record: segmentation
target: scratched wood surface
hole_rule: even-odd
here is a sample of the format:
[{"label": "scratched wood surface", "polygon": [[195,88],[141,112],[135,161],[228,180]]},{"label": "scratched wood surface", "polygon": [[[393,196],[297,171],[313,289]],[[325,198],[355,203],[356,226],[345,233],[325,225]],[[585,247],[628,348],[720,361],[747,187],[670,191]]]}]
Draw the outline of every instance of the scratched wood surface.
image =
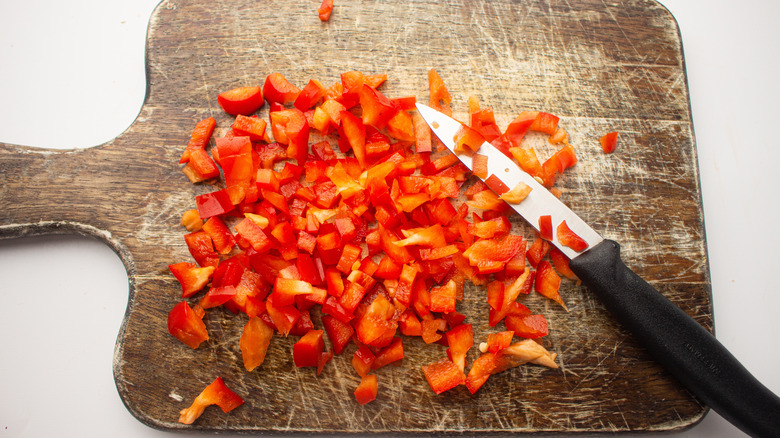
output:
[{"label": "scratched wood surface", "polygon": [[[443,349],[407,339],[402,366],[379,370],[379,399],[362,407],[351,396],[359,380],[348,362],[354,347],[328,365],[322,375],[292,366],[292,338],[275,338],[264,366],[250,374],[242,368],[238,343],[244,320],[216,310],[205,316],[212,340],[194,352],[166,333],[166,315],[181,293],[166,267],[170,263],[190,260],[178,223],[181,212],[193,207],[193,196],[213,189],[188,183],[177,162],[196,121],[214,115],[221,131],[231,122],[216,104],[216,94],[232,87],[261,84],[266,75],[277,70],[301,87],[311,77],[330,84],[348,69],[390,75],[382,90],[391,97],[413,94],[427,100],[427,71],[436,68],[453,94],[456,117],[465,115],[467,96],[474,95],[493,108],[502,127],[524,109],[541,109],[560,115],[581,161],[557,181],[565,202],[605,236],[621,242],[626,263],[709,329],[713,325],[696,152],[679,31],[671,13],[653,1],[460,0],[338,0],[330,23],[318,21],[316,0],[285,0],[218,2],[165,0],[153,13],[149,27],[147,53],[148,96],[135,123],[117,138],[99,147],[61,152],[0,144],[0,238],[57,233],[77,233],[100,238],[118,252],[127,268],[131,295],[116,347],[114,369],[118,391],[130,411],[143,422],[157,428],[250,432],[398,433],[583,432],[674,430],[694,425],[707,411],[649,358],[631,336],[617,325],[587,290],[569,281],[561,286],[570,313],[532,294],[523,303],[548,317],[551,329],[544,346],[559,354],[560,370],[527,365],[495,376],[474,396],[462,386],[437,397],[429,390],[419,367],[443,356]],[[177,424],[178,412],[219,374],[247,403],[228,415],[210,409],[192,427]],[[475,338],[484,339],[488,331],[483,289],[471,287],[461,308],[475,325]],[[620,132],[620,146],[613,155],[602,154],[596,138],[613,129]],[[543,156],[553,151],[541,138],[530,138]],[[516,218],[516,233],[532,234]]]}]

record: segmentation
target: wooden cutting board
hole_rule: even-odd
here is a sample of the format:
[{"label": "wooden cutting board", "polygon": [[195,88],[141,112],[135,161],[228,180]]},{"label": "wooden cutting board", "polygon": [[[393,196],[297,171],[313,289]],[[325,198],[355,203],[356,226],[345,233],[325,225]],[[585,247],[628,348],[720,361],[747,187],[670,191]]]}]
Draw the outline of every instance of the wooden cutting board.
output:
[{"label": "wooden cutting board", "polygon": [[[549,318],[551,331],[543,344],[559,355],[560,370],[527,365],[495,376],[474,396],[462,386],[436,397],[426,384],[419,366],[440,359],[444,351],[408,339],[403,365],[379,370],[379,399],[362,407],[351,396],[359,380],[349,364],[354,347],[330,363],[319,378],[311,369],[295,369],[290,355],[293,338],[275,338],[264,366],[249,374],[242,368],[238,341],[244,320],[216,309],[205,317],[212,340],[194,352],[166,332],[166,314],[180,298],[180,288],[166,268],[169,263],[190,260],[179,224],[181,213],[194,206],[193,197],[214,188],[189,183],[177,163],[196,121],[214,115],[223,131],[232,121],[216,104],[216,94],[232,87],[261,84],[268,73],[279,72],[301,87],[312,77],[330,85],[349,69],[390,75],[382,90],[390,97],[414,95],[427,100],[427,70],[436,68],[451,91],[456,116],[464,117],[468,95],[475,95],[494,110],[502,127],[523,109],[541,109],[560,116],[581,161],[557,181],[565,202],[605,236],[622,243],[625,262],[706,327],[713,329],[710,288],[696,153],[680,34],[673,16],[655,1],[443,0],[338,0],[329,24],[317,19],[318,0],[282,0],[221,2],[164,0],[151,17],[147,49],[148,96],[135,123],[119,137],[101,146],[84,150],[57,151],[0,144],[0,238],[57,233],[78,233],[102,239],[118,253],[128,270],[131,296],[116,346],[114,372],[119,393],[130,411],[141,421],[156,428],[249,432],[469,432],[598,432],[682,429],[700,421],[706,410],[648,357],[632,336],[618,326],[586,289],[568,281],[561,286],[570,313],[533,294],[523,302]],[[219,375],[247,402],[228,415],[212,407],[192,427],[177,424],[178,412]],[[486,337],[484,290],[471,286],[461,309],[475,325],[475,339]],[[618,151],[611,155],[602,154],[597,138],[609,131],[620,131]],[[538,153],[547,156],[553,148],[541,140]]]}]

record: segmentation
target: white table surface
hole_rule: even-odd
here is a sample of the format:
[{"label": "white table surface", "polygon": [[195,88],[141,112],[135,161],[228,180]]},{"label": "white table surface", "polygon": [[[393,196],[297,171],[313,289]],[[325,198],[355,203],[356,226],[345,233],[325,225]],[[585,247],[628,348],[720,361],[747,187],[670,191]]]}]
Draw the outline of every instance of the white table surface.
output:
[{"label": "white table surface", "polygon": [[[780,319],[775,254],[780,245],[777,229],[778,201],[777,175],[780,152],[774,131],[780,121],[780,63],[776,48],[780,38],[780,3],[770,0],[718,1],[662,0],[679,22],[683,40],[700,168],[717,337],[769,388],[780,394]],[[121,402],[113,381],[111,365],[116,336],[127,301],[127,275],[119,259],[105,244],[83,237],[44,237],[0,242],[0,437],[105,436],[127,437],[178,436],[149,428],[132,417]],[[133,122],[143,102],[145,90],[144,50],[147,22],[158,0],[109,1],[101,0],[0,0],[0,142],[64,149],[92,147],[116,137]],[[734,437],[743,435],[712,411],[698,426],[673,436],[690,437]]]}]

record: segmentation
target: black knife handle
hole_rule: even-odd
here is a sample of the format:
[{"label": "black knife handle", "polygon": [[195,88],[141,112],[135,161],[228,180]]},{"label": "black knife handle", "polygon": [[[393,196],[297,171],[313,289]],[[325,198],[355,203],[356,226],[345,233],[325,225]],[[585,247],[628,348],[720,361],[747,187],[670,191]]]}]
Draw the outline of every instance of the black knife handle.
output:
[{"label": "black knife handle", "polygon": [[570,267],[588,288],[599,297],[606,307],[626,329],[632,332],[650,354],[700,400],[747,434],[757,437],[780,437],[780,399],[761,383],[708,331],[627,267],[620,258],[620,247],[615,241],[606,240],[570,261]]}]

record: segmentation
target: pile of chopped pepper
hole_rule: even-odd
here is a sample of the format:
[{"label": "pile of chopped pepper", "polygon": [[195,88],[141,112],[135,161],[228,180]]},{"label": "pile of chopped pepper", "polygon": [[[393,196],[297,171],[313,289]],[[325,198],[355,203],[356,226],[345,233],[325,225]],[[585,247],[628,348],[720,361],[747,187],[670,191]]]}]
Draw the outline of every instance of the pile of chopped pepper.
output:
[{"label": "pile of chopped pepper", "polygon": [[[168,268],[182,286],[182,300],[169,312],[168,332],[194,350],[210,338],[202,317],[219,306],[247,320],[238,344],[248,373],[262,365],[274,336],[297,337],[291,353],[296,366],[316,368],[318,375],[336,355],[352,352],[351,363],[361,380],[353,395],[361,405],[377,398],[379,369],[404,358],[404,342],[413,337],[448,347],[441,360],[421,368],[435,394],[463,385],[474,394],[491,375],[528,362],[556,369],[555,357],[537,341],[549,333],[546,318],[517,301],[534,290],[567,309],[559,292],[562,276],[576,281],[565,255],[549,244],[550,235],[537,235],[530,244],[510,223],[508,202],[521,202],[528,192],[479,181],[432,133],[415,109],[416,96],[388,97],[379,90],[388,76],[349,71],[329,87],[311,79],[301,90],[279,73],[270,73],[261,86],[236,88],[218,95],[218,104],[235,119],[222,137],[214,137],[216,120],[210,117],[197,123],[179,162],[192,184],[213,184],[214,190],[196,197],[193,208],[182,215],[186,244],[194,261],[171,264]],[[557,116],[539,111],[523,112],[503,130],[498,127],[491,108],[481,108],[476,97],[468,100],[469,119],[458,137],[459,146],[475,151],[475,174],[479,174],[478,146],[488,140],[554,192],[555,177],[578,161]],[[472,324],[458,310],[466,280],[483,288],[489,325],[497,329],[478,345],[481,355],[469,365],[466,356],[474,346]],[[528,131],[544,132],[561,149],[543,162],[522,141]],[[429,71],[430,106],[450,114],[452,98],[438,72]],[[187,411],[186,421],[192,423],[203,408]],[[266,104],[270,107],[267,121],[255,114]]]}]

